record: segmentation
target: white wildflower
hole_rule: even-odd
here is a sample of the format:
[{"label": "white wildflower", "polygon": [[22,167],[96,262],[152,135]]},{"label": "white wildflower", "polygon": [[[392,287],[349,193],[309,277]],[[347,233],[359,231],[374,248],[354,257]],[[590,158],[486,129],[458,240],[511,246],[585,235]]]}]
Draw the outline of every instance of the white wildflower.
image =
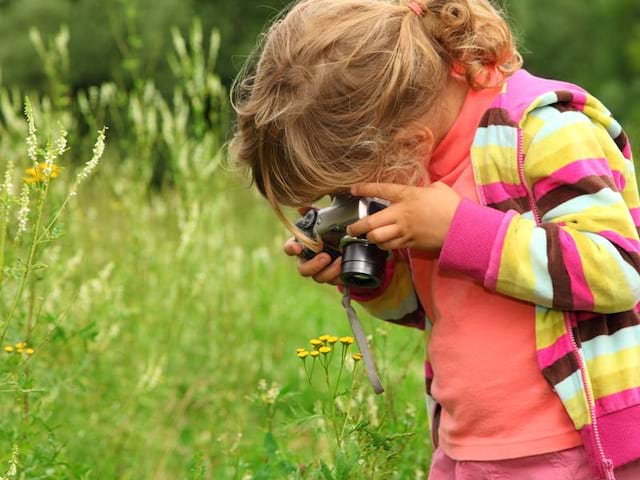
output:
[{"label": "white wildflower", "polygon": [[62,156],[66,152],[67,146],[67,138],[68,134],[61,122],[57,125],[59,126],[60,133],[59,137],[55,140],[55,152],[58,156]]},{"label": "white wildflower", "polygon": [[4,177],[4,181],[2,185],[2,190],[6,195],[7,197],[11,197],[13,194],[13,184],[12,180],[14,169],[14,162],[11,160],[9,160],[6,168]]},{"label": "white wildflower", "polygon": [[4,476],[0,476],[0,480],[9,480],[14,478],[17,473],[19,450],[17,444],[14,444],[13,446],[11,458],[9,463],[9,467]]},{"label": "white wildflower", "polygon": [[69,28],[63,25],[54,39],[54,42],[56,49],[62,58],[66,60],[66,58],[68,55],[68,45],[70,38]]},{"label": "white wildflower", "polygon": [[264,404],[269,405],[274,405],[276,402],[280,393],[280,386],[276,382],[272,382],[270,388],[265,379],[260,379],[258,383],[259,398]]},{"label": "white wildflower", "polygon": [[271,405],[275,404],[280,392],[280,386],[274,382],[273,382],[271,387],[266,393],[266,403]]},{"label": "white wildflower", "polygon": [[35,124],[33,113],[32,105],[29,97],[26,97],[25,102],[25,107],[24,111],[27,121],[28,130],[28,134],[26,139],[27,147],[27,153],[28,157],[36,167],[37,163],[37,156],[38,142],[36,133],[37,131]]},{"label": "white wildflower", "polygon": [[105,147],[106,131],[107,127],[103,127],[98,133],[98,137],[92,151],[92,158],[87,162],[82,170],[78,175],[74,184],[71,189],[69,196],[73,197],[77,195],[77,189],[84,180],[90,176],[90,175],[97,166],[104,152]]},{"label": "white wildflower", "polygon": [[29,194],[30,190],[29,186],[26,182],[22,188],[20,196],[19,205],[19,209],[17,215],[18,226],[16,233],[16,239],[20,237],[26,230],[28,221],[28,215],[30,210],[29,205]]},{"label": "white wildflower", "polygon": [[56,150],[50,143],[46,149],[44,158],[45,160],[45,165],[43,171],[42,170],[45,180],[47,180],[50,178],[53,171],[54,162],[56,157]]},{"label": "white wildflower", "polygon": [[182,219],[179,219],[181,233],[180,238],[180,243],[176,253],[178,258],[182,258],[187,251],[198,225],[200,214],[199,204],[194,201],[186,220],[184,214],[181,215]]}]

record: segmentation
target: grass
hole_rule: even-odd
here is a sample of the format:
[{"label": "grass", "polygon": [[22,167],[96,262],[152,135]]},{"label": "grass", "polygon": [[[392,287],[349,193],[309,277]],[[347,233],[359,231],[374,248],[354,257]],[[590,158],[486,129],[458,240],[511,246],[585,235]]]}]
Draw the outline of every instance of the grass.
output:
[{"label": "grass", "polygon": [[[0,398],[0,466],[8,465],[13,445],[19,446],[19,474],[33,478],[280,478],[274,462],[286,457],[288,465],[306,466],[307,474],[295,473],[300,478],[316,478],[310,473],[321,459],[330,464],[333,454],[330,434],[305,421],[305,416],[312,416],[318,392],[309,386],[294,349],[322,332],[350,333],[335,290],[299,279],[292,260],[280,253],[285,234],[263,202],[231,175],[220,172],[206,195],[186,201],[175,189],[148,196],[135,188],[118,195],[112,185],[118,177],[117,159],[108,158],[96,177],[82,190],[64,218],[65,235],[38,260],[50,266],[35,281],[36,308],[41,310],[32,344],[48,339],[32,359],[28,377],[30,409],[25,413],[22,391],[3,392]],[[390,392],[386,397],[373,400],[366,384],[362,401],[389,414],[388,425],[408,408],[416,411],[415,435],[404,449],[407,455],[394,462],[395,478],[407,478],[407,472],[426,471],[428,452],[425,418],[422,405],[421,334],[398,326],[375,333],[380,324],[369,319],[368,330],[374,332],[380,355],[385,340],[383,369]],[[252,399],[261,378],[279,384],[285,394],[278,404],[272,433],[267,437],[267,411]],[[278,460],[265,445],[266,437],[278,443]],[[7,340],[20,341],[20,330],[13,329]],[[359,478],[369,471],[363,467],[349,478]]]}]

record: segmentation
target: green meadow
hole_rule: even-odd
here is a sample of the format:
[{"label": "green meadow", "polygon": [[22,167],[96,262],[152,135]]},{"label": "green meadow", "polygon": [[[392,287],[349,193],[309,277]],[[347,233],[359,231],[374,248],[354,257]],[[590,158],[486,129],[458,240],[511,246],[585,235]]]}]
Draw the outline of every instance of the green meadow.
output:
[{"label": "green meadow", "polygon": [[[3,257],[0,377],[0,475],[4,478],[165,478],[425,478],[430,453],[422,381],[422,339],[420,331],[388,326],[364,316],[388,392],[376,398],[353,357],[357,346],[336,343],[331,354],[298,359],[296,348],[313,349],[308,340],[326,334],[342,337],[352,335],[337,290],[299,278],[294,261],[281,253],[286,234],[268,207],[232,167],[223,149],[229,123],[227,95],[211,65],[218,39],[215,33],[207,40],[197,21],[185,37],[174,31],[174,73],[182,81],[168,101],[148,80],[127,93],[110,83],[71,95],[53,71],[51,89],[62,94],[57,100],[45,94],[28,97],[34,115],[31,128],[24,113],[25,92],[7,88],[0,90],[0,155],[2,159],[1,222]],[[72,197],[68,195],[93,154],[97,130],[107,123],[105,153]],[[43,56],[65,58],[63,32],[49,44],[42,40]],[[321,363],[335,355],[327,369],[332,387],[328,391]],[[335,387],[344,348],[344,375]],[[48,160],[54,167],[48,178],[43,172]],[[311,384],[307,375],[315,362]],[[56,150],[62,138],[68,146]]]}]

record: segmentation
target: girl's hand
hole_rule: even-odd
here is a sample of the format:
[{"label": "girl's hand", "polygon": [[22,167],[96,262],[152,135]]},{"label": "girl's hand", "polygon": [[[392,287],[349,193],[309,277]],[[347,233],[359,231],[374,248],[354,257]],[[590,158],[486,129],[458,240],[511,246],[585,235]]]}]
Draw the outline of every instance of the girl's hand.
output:
[{"label": "girl's hand", "polygon": [[349,234],[356,237],[365,234],[369,242],[376,244],[383,250],[393,250],[403,248],[413,248],[423,250],[439,250],[442,246],[461,197],[452,189],[439,181],[425,187],[416,187],[387,183],[371,183],[354,185],[350,192],[355,196],[378,197],[390,201],[391,205],[382,211],[366,217],[350,225],[347,229]]},{"label": "girl's hand", "polygon": [[343,285],[340,278],[341,270],[341,256],[331,263],[331,257],[326,253],[320,253],[310,260],[300,257],[303,247],[301,244],[296,241],[293,236],[284,243],[284,251],[286,255],[298,257],[298,264],[297,268],[300,275],[304,277],[310,277],[318,283],[328,283],[334,285]]}]

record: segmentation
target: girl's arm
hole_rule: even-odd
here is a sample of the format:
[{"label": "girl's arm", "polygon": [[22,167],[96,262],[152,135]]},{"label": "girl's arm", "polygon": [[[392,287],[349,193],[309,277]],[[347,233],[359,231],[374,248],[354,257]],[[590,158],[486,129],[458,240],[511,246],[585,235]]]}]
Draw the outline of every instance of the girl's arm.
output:
[{"label": "girl's arm", "polygon": [[424,312],[419,302],[413,286],[410,268],[407,258],[398,250],[390,251],[390,256],[387,262],[385,276],[382,285],[374,290],[368,290],[350,291],[351,297],[359,303],[372,315],[383,320],[405,326],[424,329],[425,319]]},{"label": "girl's arm", "polygon": [[640,244],[637,226],[640,222],[640,204],[633,162],[623,154],[603,125],[594,122],[582,112],[543,107],[531,113],[523,126],[526,157],[524,172],[527,186],[535,201],[539,224],[532,212],[521,215],[513,211],[503,212],[464,200],[457,209],[440,255],[440,267],[461,271],[481,280],[486,287],[507,295],[556,309],[592,311],[606,313],[631,310],[640,300]]}]

